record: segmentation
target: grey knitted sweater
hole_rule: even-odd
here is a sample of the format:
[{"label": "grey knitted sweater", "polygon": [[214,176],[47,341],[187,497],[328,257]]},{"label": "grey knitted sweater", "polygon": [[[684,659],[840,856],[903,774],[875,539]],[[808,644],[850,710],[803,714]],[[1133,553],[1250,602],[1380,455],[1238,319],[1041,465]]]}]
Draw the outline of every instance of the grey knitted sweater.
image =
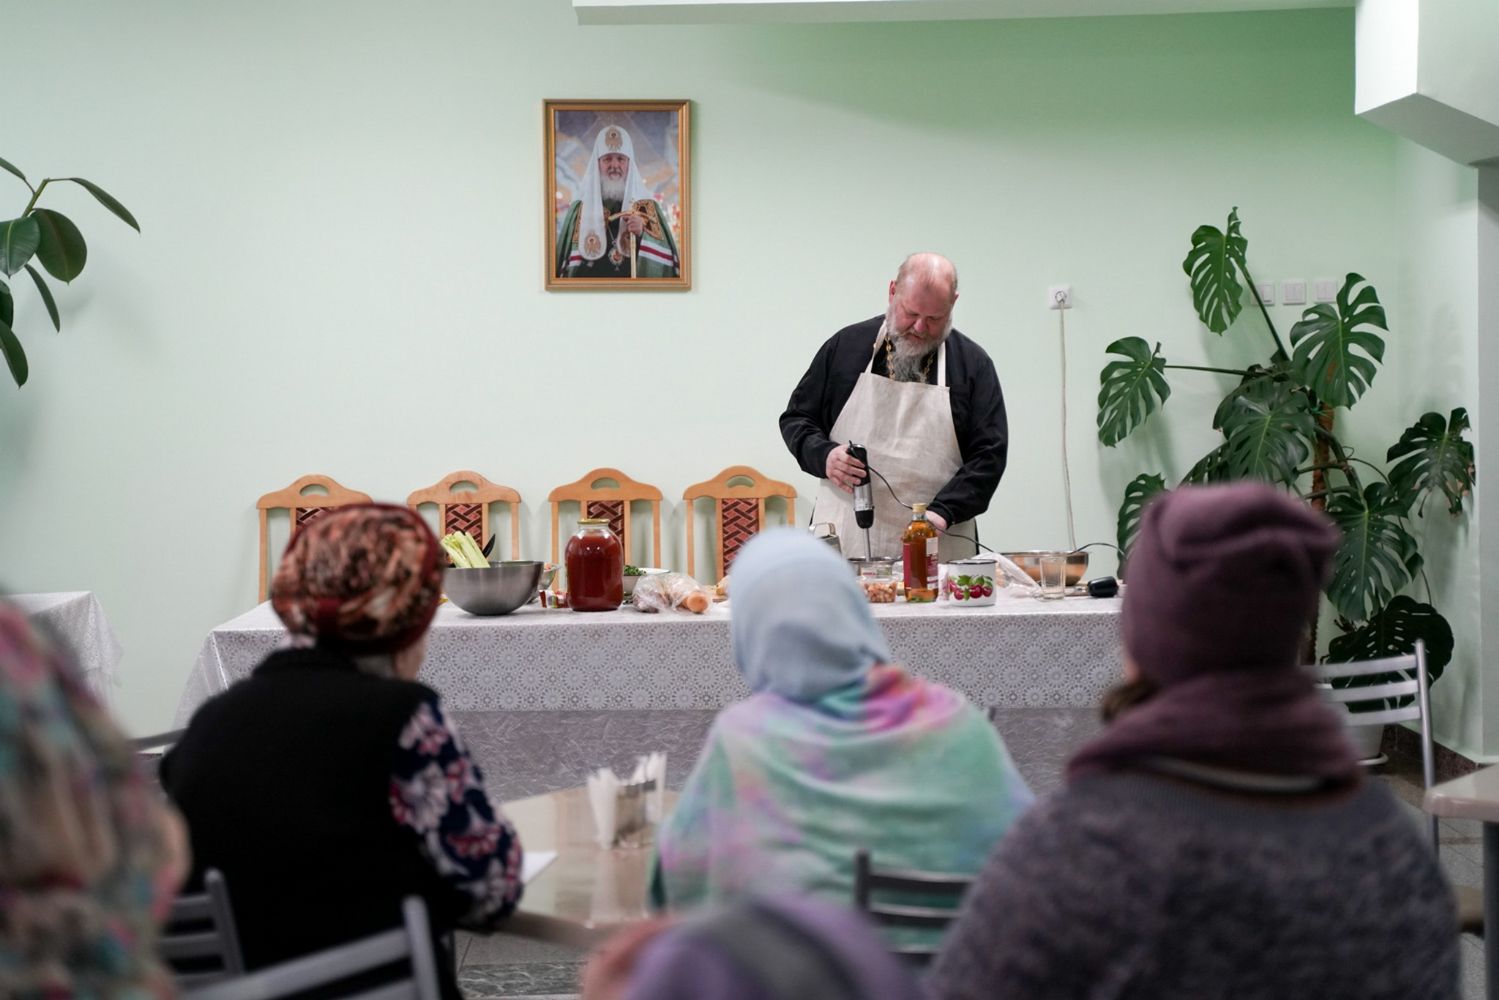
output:
[{"label": "grey knitted sweater", "polygon": [[1340,797],[1230,794],[1163,777],[1130,774],[1087,777],[1036,803],[997,846],[966,900],[928,982],[932,998],[1199,1000],[1218,998],[1348,1000],[1444,1000],[1458,996],[1459,942],[1452,894],[1430,849],[1386,789],[1375,781]]}]

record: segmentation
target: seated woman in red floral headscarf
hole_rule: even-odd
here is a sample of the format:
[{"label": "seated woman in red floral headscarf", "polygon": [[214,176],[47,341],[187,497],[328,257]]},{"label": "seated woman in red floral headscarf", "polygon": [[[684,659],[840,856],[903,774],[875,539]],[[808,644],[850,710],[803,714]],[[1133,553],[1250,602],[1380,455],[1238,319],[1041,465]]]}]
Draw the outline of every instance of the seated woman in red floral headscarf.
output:
[{"label": "seated woman in red floral headscarf", "polygon": [[[225,873],[248,967],[261,967],[400,925],[402,897],[417,895],[425,899],[435,939],[455,927],[488,931],[513,910],[521,894],[521,848],[516,833],[489,800],[479,770],[440,709],[438,694],[415,680],[425,653],[427,630],[440,598],[442,566],[439,543],[417,514],[402,506],[359,505],[328,512],[293,538],[273,580],[271,604],[301,645],[272,653],[250,677],[203,705],[161,767],[162,784],[188,821],[196,879],[209,866]],[[449,962],[439,961],[445,996],[459,997]]]}]

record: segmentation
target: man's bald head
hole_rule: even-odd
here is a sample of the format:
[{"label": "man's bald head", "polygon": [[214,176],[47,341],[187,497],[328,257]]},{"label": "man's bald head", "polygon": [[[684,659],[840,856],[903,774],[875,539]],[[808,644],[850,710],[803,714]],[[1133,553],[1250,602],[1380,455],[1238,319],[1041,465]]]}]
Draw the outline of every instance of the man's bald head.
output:
[{"label": "man's bald head", "polygon": [[885,329],[895,356],[890,376],[901,382],[917,379],[924,359],[944,341],[951,330],[951,314],[957,298],[957,276],[955,266],[946,258],[936,253],[916,253],[905,259],[889,287]]},{"label": "man's bald head", "polygon": [[944,294],[951,301],[955,301],[958,293],[958,278],[955,266],[945,257],[937,253],[923,252],[909,255],[899,267],[892,290],[896,292],[908,292],[920,287]]}]

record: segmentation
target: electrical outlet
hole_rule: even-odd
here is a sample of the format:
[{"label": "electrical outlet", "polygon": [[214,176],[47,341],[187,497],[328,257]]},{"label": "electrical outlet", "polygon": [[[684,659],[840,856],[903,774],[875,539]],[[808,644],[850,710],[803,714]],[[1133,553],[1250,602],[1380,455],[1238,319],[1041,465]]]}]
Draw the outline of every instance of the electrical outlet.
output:
[{"label": "electrical outlet", "polygon": [[1304,280],[1286,280],[1281,282],[1281,302],[1286,305],[1302,305],[1306,304],[1307,284]]},{"label": "electrical outlet", "polygon": [[1275,304],[1274,287],[1274,282],[1257,282],[1254,286],[1261,303],[1267,306]]},{"label": "electrical outlet", "polygon": [[1048,287],[1047,296],[1048,309],[1072,309],[1072,291],[1070,285],[1054,285]]},{"label": "electrical outlet", "polygon": [[1338,290],[1338,283],[1336,279],[1330,278],[1316,278],[1313,282],[1314,301],[1318,303],[1329,303],[1335,301]]}]

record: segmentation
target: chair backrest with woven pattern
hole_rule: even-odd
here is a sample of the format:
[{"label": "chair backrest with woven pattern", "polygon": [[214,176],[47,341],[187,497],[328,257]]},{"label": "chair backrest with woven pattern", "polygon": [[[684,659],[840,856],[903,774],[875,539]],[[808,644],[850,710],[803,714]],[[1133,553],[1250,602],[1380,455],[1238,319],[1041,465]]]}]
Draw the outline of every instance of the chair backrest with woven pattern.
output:
[{"label": "chair backrest with woven pattern", "polygon": [[411,492],[406,503],[414,509],[428,503],[437,505],[439,536],[460,531],[468,532],[481,549],[490,539],[490,508],[495,502],[509,505],[510,531],[510,559],[519,559],[520,529],[519,514],[520,494],[512,488],[491,482],[477,472],[462,470],[450,474],[431,486]]},{"label": "chair backrest with woven pattern", "polygon": [[257,500],[259,524],[259,600],[264,602],[268,598],[270,565],[268,515],[271,510],[287,509],[290,525],[289,540],[302,527],[328,510],[349,504],[372,502],[369,494],[347,489],[330,477],[317,474],[310,474],[301,477],[286,488],[265,494]]},{"label": "chair backrest with woven pattern", "polygon": [[[1435,782],[1434,751],[1430,721],[1429,678],[1424,641],[1417,640],[1412,653],[1364,661],[1318,663],[1307,668],[1317,680],[1329,685],[1322,693],[1326,699],[1349,709],[1349,724],[1378,726],[1409,721],[1418,722],[1422,755],[1424,787],[1429,789]],[[1431,815],[1429,833],[1434,852],[1439,848],[1439,820]],[[1356,711],[1350,708],[1355,705],[1364,706]]]},{"label": "chair backrest with woven pattern", "polygon": [[225,879],[217,869],[207,869],[204,879],[202,892],[179,894],[174,901],[158,940],[157,950],[172,972],[176,984],[185,991],[243,974],[244,965]]},{"label": "chair backrest with woven pattern", "polygon": [[658,488],[632,479],[616,468],[600,467],[587,473],[577,481],[553,489],[548,498],[551,508],[551,562],[559,563],[560,543],[559,518],[561,503],[578,502],[581,517],[608,518],[611,527],[620,538],[627,563],[632,561],[632,522],[631,505],[636,502],[649,502],[652,522],[651,565],[661,566],[661,504],[663,496]]},{"label": "chair backrest with woven pattern", "polygon": [[[855,855],[854,906],[880,926],[942,930],[958,916],[960,901],[974,880],[968,876],[910,870],[875,868],[867,849],[859,849]],[[938,951],[935,945],[898,945],[891,948],[892,952],[915,964],[928,964]],[[890,894],[910,896],[911,902],[890,902]]]},{"label": "chair backrest with woven pattern", "polygon": [[757,470],[743,464],[723,469],[715,478],[695,484],[684,490],[686,539],[686,573],[695,576],[695,535],[693,519],[695,502],[705,498],[714,501],[716,526],[715,581],[725,576],[740,548],[755,534],[766,526],[766,499],[780,496],[786,500],[786,524],[795,524],[795,489],[790,484],[767,478]]},{"label": "chair backrest with woven pattern", "polygon": [[408,897],[403,903],[403,926],[250,973],[192,992],[191,1000],[281,1000],[401,962],[406,966],[400,978],[356,996],[386,1000],[440,1000],[440,987],[425,906],[419,897]]}]

